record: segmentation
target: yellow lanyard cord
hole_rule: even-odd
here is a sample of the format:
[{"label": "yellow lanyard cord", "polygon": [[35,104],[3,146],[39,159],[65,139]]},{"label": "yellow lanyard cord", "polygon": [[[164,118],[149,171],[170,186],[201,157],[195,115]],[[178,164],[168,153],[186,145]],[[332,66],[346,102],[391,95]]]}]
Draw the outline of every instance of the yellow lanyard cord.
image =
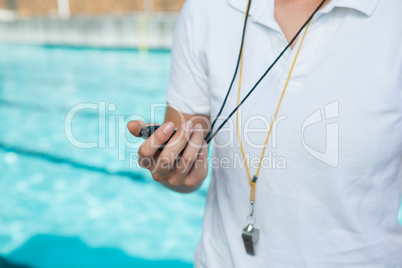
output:
[{"label": "yellow lanyard cord", "polygon": [[[255,176],[258,177],[261,167],[263,157],[268,143],[272,128],[276,119],[277,115],[285,93],[287,87],[291,77],[292,72],[296,62],[302,45],[308,29],[311,21],[307,25],[301,41],[296,54],[289,73],[287,79],[279,101],[276,110],[275,114],[270,125],[269,131],[268,131],[263,149],[261,155],[257,171]],[[239,111],[237,111],[236,116],[237,134],[240,147],[249,179],[250,187],[251,185],[250,194],[250,201],[254,204],[255,196],[255,181],[253,181],[247,161],[242,144],[241,139],[239,128]],[[237,104],[239,104],[240,100],[241,86],[242,75],[243,59],[243,49],[241,52],[241,57],[239,75],[239,84]]]}]

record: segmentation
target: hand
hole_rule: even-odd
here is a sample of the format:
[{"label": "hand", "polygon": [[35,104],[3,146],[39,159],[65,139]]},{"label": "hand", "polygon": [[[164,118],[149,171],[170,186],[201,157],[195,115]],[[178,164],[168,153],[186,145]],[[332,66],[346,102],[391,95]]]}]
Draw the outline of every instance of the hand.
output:
[{"label": "hand", "polygon": [[[138,159],[139,165],[151,171],[153,179],[172,189],[177,187],[198,188],[206,177],[208,173],[208,165],[207,161],[208,149],[207,143],[204,140],[204,133],[201,125],[197,124],[193,127],[191,121],[185,121],[179,128],[173,137],[169,140],[173,132],[175,126],[171,121],[164,124],[159,128],[141,145],[138,151]],[[134,136],[138,137],[142,128],[153,124],[148,124],[143,121],[138,120],[129,122],[127,127]],[[161,145],[169,141],[162,151],[158,150]],[[187,189],[173,189],[183,192],[187,192]]]}]

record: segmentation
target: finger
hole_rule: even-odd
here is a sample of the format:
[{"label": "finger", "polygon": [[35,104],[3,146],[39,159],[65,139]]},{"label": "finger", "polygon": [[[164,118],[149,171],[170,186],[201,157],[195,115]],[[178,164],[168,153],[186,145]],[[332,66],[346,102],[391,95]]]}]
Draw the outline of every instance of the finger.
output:
[{"label": "finger", "polygon": [[161,145],[168,141],[174,129],[174,124],[171,122],[167,122],[160,127],[147,139],[145,141],[141,146],[138,151],[139,156],[144,157],[154,157],[158,150]]},{"label": "finger", "polygon": [[177,166],[176,170],[175,168],[175,173],[183,175],[180,177],[185,177],[190,170],[194,163],[201,149],[203,141],[203,130],[201,125],[200,124],[196,124],[190,139],[185,149],[184,150],[182,155],[178,161]]},{"label": "finger", "polygon": [[205,140],[203,140],[202,145],[202,147],[197,156],[197,158],[194,163],[192,167],[185,178],[183,182],[183,185],[189,187],[194,187],[201,184],[203,180],[207,177],[208,173],[208,159],[207,161],[208,153],[208,145]]},{"label": "finger", "polygon": [[142,129],[148,125],[147,123],[141,120],[136,120],[134,121],[130,121],[127,125],[127,127],[131,134],[137,137],[140,137],[140,133],[141,129]]},{"label": "finger", "polygon": [[158,160],[161,164],[161,171],[163,170],[166,172],[172,169],[178,156],[183,150],[186,146],[190,138],[191,134],[193,130],[191,121],[185,121],[180,127],[164,148],[159,156]]},{"label": "finger", "polygon": [[153,123],[147,123],[141,120],[133,120],[135,121],[130,121],[127,125],[127,127],[131,134],[137,137],[141,137],[140,133],[142,129],[148,126],[157,125],[159,124]]},{"label": "finger", "polygon": [[173,186],[178,185],[182,185],[189,171],[193,165],[201,148],[203,140],[203,130],[201,124],[197,124],[194,128],[190,138],[181,156],[177,159],[175,168],[172,171],[168,181]]}]

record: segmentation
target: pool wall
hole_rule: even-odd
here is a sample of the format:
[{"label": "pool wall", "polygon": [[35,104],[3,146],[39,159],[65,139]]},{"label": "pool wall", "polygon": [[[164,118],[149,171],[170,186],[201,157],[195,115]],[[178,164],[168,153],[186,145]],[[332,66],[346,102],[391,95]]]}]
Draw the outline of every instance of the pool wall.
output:
[{"label": "pool wall", "polygon": [[165,49],[170,49],[172,42],[174,29],[178,14],[174,13],[137,13],[132,15],[115,17],[107,16],[96,17],[84,16],[72,17],[68,19],[62,19],[50,17],[38,17],[34,18],[5,21],[0,21],[0,43],[37,44],[42,44],[80,46],[108,47],[115,48]]}]

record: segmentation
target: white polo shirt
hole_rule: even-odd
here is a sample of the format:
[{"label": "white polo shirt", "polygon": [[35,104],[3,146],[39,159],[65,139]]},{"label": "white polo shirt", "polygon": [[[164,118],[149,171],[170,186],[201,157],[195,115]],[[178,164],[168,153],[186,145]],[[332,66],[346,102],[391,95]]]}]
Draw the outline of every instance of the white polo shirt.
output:
[{"label": "white polo shirt", "polygon": [[[333,0],[316,14],[307,33],[297,61],[264,157],[263,167],[256,184],[255,215],[260,234],[255,257],[246,254],[241,235],[249,210],[250,186],[237,139],[235,116],[214,139],[213,175],[208,194],[202,236],[195,255],[195,267],[221,268],[225,267],[315,267],[319,268],[338,267],[391,268],[402,267],[402,227],[397,221],[402,188],[402,0]],[[187,0],[178,21],[172,52],[171,78],[167,94],[168,103],[187,114],[210,114],[213,119],[220,107],[235,69],[247,0]],[[296,52],[295,48],[287,52],[242,107],[240,115],[240,131],[252,175],[255,174],[268,127],[275,110]],[[285,46],[286,40],[274,17],[274,0],[253,0],[245,39],[242,87],[241,96],[245,95]],[[236,106],[238,85],[236,81],[222,115],[227,115]],[[299,47],[300,37],[295,47]]]}]

